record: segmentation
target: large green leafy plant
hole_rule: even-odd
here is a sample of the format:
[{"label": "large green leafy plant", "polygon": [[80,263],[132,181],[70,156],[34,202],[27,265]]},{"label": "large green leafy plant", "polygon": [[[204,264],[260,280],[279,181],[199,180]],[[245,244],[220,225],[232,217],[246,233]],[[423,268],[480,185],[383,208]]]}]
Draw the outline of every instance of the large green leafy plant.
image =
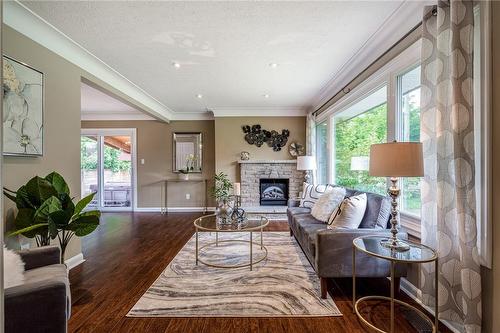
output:
[{"label": "large green leafy plant", "polygon": [[73,236],[81,237],[89,234],[95,230],[99,224],[100,216],[100,211],[96,210],[84,211],[85,207],[93,200],[95,193],[88,195],[74,205],[68,185],[62,176],[55,171],[43,178],[35,176],[15,192],[4,187],[4,194],[15,203],[18,211],[14,221],[14,230],[7,234],[11,236],[22,235],[29,238],[34,238],[38,246],[50,245],[50,239],[57,238],[60,244],[63,260],[66,248]]}]

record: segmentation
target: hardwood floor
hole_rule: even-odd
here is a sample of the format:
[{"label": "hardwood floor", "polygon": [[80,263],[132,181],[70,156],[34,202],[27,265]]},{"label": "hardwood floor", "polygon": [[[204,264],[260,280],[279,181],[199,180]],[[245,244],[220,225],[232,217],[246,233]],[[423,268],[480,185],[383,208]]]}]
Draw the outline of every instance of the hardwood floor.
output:
[{"label": "hardwood floor", "polygon": [[[230,333],[247,332],[288,332],[293,333],[369,332],[361,324],[352,312],[351,297],[351,279],[329,280],[328,289],[344,317],[292,318],[130,318],[124,317],[194,233],[193,220],[201,214],[183,213],[171,213],[167,215],[152,213],[104,213],[100,227],[91,235],[83,238],[83,251],[86,262],[70,271],[70,276],[73,308],[69,326],[69,332],[168,332],[197,333],[220,332]],[[381,294],[388,295],[389,287],[388,279],[358,279],[358,295]],[[389,307],[378,303],[370,303],[364,309],[378,325],[388,328]],[[396,319],[396,332],[416,332],[407,322],[405,318],[399,314]],[[287,222],[272,222],[267,231],[288,231]],[[443,328],[440,332],[449,332]]]}]

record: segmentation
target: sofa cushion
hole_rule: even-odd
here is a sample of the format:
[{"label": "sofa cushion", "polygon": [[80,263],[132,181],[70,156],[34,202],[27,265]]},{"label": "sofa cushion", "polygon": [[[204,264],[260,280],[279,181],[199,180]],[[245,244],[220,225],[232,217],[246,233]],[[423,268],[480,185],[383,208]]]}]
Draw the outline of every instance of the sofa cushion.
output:
[{"label": "sofa cushion", "polygon": [[317,233],[321,230],[325,230],[327,225],[323,222],[317,220],[309,214],[301,214],[293,217],[293,221],[295,232],[294,234],[297,239],[305,252],[312,265],[314,265],[314,261],[316,248],[316,239]]},{"label": "sofa cushion", "polygon": [[337,209],[344,199],[345,195],[345,189],[342,187],[335,187],[328,192],[323,194],[322,194],[314,205],[311,210],[311,215],[318,220],[326,223],[334,211]]},{"label": "sofa cushion", "polygon": [[367,196],[365,192],[361,194],[345,198],[334,214],[333,213],[328,222],[328,229],[358,229],[359,225],[360,225],[365,213],[367,204]]},{"label": "sofa cushion", "polygon": [[67,267],[63,264],[53,264],[25,271],[25,284],[32,283],[40,282],[46,280],[56,281],[64,283],[66,287],[66,293],[68,300],[68,305],[67,303],[68,311],[68,316],[70,315],[71,303],[71,298],[70,285],[68,276]]},{"label": "sofa cushion", "polygon": [[391,210],[391,205],[389,197],[374,193],[359,191],[351,189],[346,189],[346,197],[357,195],[364,193],[366,193],[367,197],[367,204],[365,213],[359,228],[385,229],[387,228]]},{"label": "sofa cushion", "polygon": [[310,208],[300,207],[289,207],[287,210],[287,215],[290,221],[292,217],[299,214],[310,214],[311,210]]}]

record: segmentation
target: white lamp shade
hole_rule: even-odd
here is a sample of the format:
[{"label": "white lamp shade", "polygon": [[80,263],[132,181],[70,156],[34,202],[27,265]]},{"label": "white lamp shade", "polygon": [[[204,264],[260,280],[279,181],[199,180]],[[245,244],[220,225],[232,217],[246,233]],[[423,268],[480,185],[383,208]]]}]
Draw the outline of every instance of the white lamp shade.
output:
[{"label": "white lamp shade", "polygon": [[298,156],[297,159],[297,170],[316,170],[316,160],[314,156]]},{"label": "white lamp shade", "polygon": [[369,169],[369,157],[367,156],[353,156],[355,157],[351,157],[351,164],[350,169],[353,171],[368,171]]},{"label": "white lamp shade", "polygon": [[370,146],[370,151],[369,172],[370,176],[387,177],[418,177],[423,176],[423,161],[422,144],[418,142],[390,142],[392,143],[375,144]]}]

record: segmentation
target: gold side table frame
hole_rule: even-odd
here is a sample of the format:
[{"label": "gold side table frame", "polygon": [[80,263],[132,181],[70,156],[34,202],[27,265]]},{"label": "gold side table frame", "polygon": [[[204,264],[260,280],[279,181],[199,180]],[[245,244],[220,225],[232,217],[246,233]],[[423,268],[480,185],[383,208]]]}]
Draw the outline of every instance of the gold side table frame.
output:
[{"label": "gold side table frame", "polygon": [[[352,284],[353,288],[352,293],[352,299],[353,311],[361,321],[361,322],[374,331],[381,333],[395,333],[395,316],[394,305],[398,304],[414,311],[431,325],[433,333],[437,333],[439,321],[438,318],[438,291],[436,288],[434,323],[429,316],[419,309],[403,301],[396,299],[394,293],[395,267],[397,263],[403,263],[407,264],[411,263],[418,264],[435,262],[435,286],[438,287],[438,259],[436,251],[427,246],[410,241],[406,241],[410,246],[410,250],[403,252],[398,252],[387,248],[379,252],[377,246],[370,250],[360,245],[365,241],[369,241],[373,240],[373,245],[378,243],[385,237],[377,236],[364,236],[353,239],[352,268]],[[372,256],[390,261],[390,297],[382,296],[366,296],[356,300],[356,252],[359,251],[367,255]],[[361,303],[370,300],[390,301],[390,331],[385,331],[377,327],[361,315],[359,308]],[[417,251],[420,249],[427,251],[429,255],[421,258],[415,257],[407,257],[412,254],[408,251]],[[390,253],[388,256],[387,251]]]},{"label": "gold side table frame", "polygon": [[[266,259],[268,255],[268,250],[263,243],[263,230],[269,223],[268,219],[263,216],[255,220],[246,220],[246,226],[240,228],[227,225],[223,228],[219,228],[215,214],[203,216],[194,221],[195,231],[195,252],[196,264],[201,263],[207,266],[218,268],[233,269],[231,268],[249,267],[252,272],[253,266]],[[249,246],[249,259],[248,263],[229,265],[211,263],[201,258],[199,254],[200,250],[213,246],[219,246],[219,243],[247,243]],[[233,239],[231,240],[219,240],[219,233],[226,233],[228,232],[249,232],[250,240]],[[215,241],[199,246],[199,232],[215,232]],[[264,255],[254,260],[253,246],[259,246]],[[258,243],[253,240],[253,232],[260,232],[260,242]]]}]

